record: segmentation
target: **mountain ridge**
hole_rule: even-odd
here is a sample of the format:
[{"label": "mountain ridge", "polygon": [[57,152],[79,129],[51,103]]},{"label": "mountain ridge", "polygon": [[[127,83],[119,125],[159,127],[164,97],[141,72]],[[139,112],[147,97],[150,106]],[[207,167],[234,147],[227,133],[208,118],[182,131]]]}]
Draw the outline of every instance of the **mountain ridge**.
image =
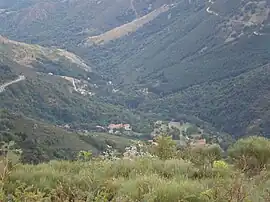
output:
[{"label": "mountain ridge", "polygon": [[[65,50],[56,48],[48,48],[37,45],[32,45],[21,42],[14,41],[0,35],[0,46],[6,46],[1,48],[0,49],[0,54],[2,54],[8,57],[9,53],[13,59],[17,62],[22,65],[31,67],[31,63],[35,62],[39,58],[46,58],[51,60],[54,61],[60,60],[60,57],[63,57],[73,63],[77,65],[86,71],[91,71],[91,69],[88,65],[87,66],[83,60],[74,54]],[[11,51],[12,53],[8,52]]]}]

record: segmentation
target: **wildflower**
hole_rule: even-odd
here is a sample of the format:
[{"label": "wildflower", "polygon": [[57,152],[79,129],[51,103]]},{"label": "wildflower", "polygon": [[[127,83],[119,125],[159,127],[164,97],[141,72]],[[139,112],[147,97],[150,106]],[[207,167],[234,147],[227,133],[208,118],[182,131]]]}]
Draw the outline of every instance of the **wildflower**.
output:
[{"label": "wildflower", "polygon": [[220,169],[227,169],[228,168],[228,164],[224,161],[220,160],[216,161],[214,161],[213,164],[213,168]]}]

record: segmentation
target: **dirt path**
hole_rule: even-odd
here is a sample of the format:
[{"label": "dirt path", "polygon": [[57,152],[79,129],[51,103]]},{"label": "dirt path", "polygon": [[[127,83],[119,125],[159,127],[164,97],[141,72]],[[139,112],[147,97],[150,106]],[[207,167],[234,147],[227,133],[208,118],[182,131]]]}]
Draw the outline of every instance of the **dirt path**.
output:
[{"label": "dirt path", "polygon": [[15,83],[19,82],[23,80],[25,80],[25,76],[23,75],[20,76],[15,80],[8,82],[2,85],[0,85],[0,93],[4,92],[6,87],[7,87]]},{"label": "dirt path", "polygon": [[75,91],[78,92],[78,90],[75,83],[75,79],[73,77],[72,82],[73,86]]},{"label": "dirt path", "polygon": [[[206,10],[207,13],[212,14],[218,16],[219,16],[219,14],[211,10],[210,9],[210,5]],[[207,1],[211,4],[214,4],[213,0],[211,0]]]},{"label": "dirt path", "polygon": [[134,0],[130,0],[131,9],[135,12],[136,18],[139,18],[140,17],[134,5]]}]

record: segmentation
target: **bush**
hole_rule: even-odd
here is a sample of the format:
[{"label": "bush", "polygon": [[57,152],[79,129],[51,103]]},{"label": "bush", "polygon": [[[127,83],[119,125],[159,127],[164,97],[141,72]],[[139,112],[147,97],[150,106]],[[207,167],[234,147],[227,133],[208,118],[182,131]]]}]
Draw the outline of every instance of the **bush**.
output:
[{"label": "bush", "polygon": [[160,159],[164,160],[173,158],[176,154],[176,143],[173,141],[171,136],[161,135],[159,136],[158,136],[156,141],[157,145],[153,147],[153,151],[154,155],[158,156]]},{"label": "bush", "polygon": [[254,136],[238,140],[228,151],[229,156],[233,161],[237,167],[245,171],[250,171],[254,172],[263,170],[268,165],[270,158],[270,141],[267,139],[263,137],[257,137]]},{"label": "bush", "polygon": [[[89,161],[85,159],[72,162],[68,161],[53,161],[46,163],[35,165],[26,165],[18,164],[11,171],[7,170],[5,179],[1,181],[0,192],[0,200],[8,201],[8,195],[15,201],[38,201],[59,202],[72,201],[81,202],[85,201],[94,202],[103,202],[107,201],[118,202],[136,202],[140,201],[161,202],[181,201],[186,202],[225,202],[229,201],[246,202],[250,202],[269,201],[270,197],[269,187],[270,183],[270,176],[267,166],[257,175],[250,177],[240,170],[237,169],[220,158],[220,151],[216,145],[211,146],[194,150],[190,158],[192,161],[174,158],[172,155],[169,159],[160,158],[147,155],[142,155],[127,159],[123,158],[113,159],[115,158],[93,158]],[[195,159],[201,159],[203,163],[196,163]],[[170,142],[170,138],[165,137],[166,142]],[[269,144],[261,144],[262,148]],[[233,148],[239,148],[236,143]]]}]

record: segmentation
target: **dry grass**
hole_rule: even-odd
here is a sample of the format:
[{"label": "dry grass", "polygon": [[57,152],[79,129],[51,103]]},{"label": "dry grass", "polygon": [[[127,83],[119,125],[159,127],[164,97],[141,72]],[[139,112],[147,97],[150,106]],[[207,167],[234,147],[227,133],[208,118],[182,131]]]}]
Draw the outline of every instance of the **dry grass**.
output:
[{"label": "dry grass", "polygon": [[122,25],[119,27],[117,27],[104,33],[99,35],[90,37],[88,38],[86,43],[89,44],[93,44],[91,43],[98,44],[104,44],[112,40],[118,39],[122,37],[130,34],[136,31],[140,28],[142,27],[153,20],[159,15],[169,10],[169,6],[165,5],[161,7],[144,16],[141,17],[129,23]]},{"label": "dry grass", "polygon": [[63,58],[71,63],[76,64],[83,69],[87,71],[91,71],[91,69],[81,58],[70,52],[60,49],[58,49],[48,48],[37,45],[28,44],[11,40],[8,39],[0,35],[0,47],[4,45],[4,48],[0,50],[6,56],[24,66],[31,67],[32,67],[31,64],[40,58],[46,58],[49,60],[55,61],[59,61]]}]

